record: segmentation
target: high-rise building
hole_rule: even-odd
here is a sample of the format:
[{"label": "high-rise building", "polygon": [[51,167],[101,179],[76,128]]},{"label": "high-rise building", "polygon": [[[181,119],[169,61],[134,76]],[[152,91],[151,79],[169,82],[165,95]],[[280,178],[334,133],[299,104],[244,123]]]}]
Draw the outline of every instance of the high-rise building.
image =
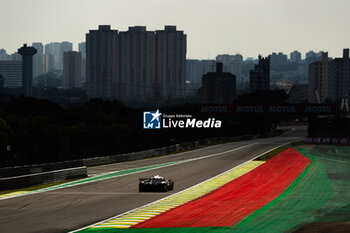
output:
[{"label": "high-rise building", "polygon": [[320,61],[322,58],[323,51],[320,51],[317,53],[313,51],[310,51],[306,53],[305,58],[307,60],[316,61]]},{"label": "high-rise building", "polygon": [[[227,54],[220,54],[222,55],[217,55],[216,58],[216,62],[220,62],[224,64],[222,65],[229,65],[227,64],[231,63],[232,59],[231,55]],[[225,70],[224,66],[223,69],[224,70]]]},{"label": "high-rise building", "polygon": [[216,72],[209,72],[202,77],[202,102],[205,104],[232,104],[234,100],[236,93],[236,76],[231,73],[227,72],[223,72],[223,63],[218,62],[217,65]]},{"label": "high-rise building", "polygon": [[72,43],[67,41],[63,41],[62,44],[62,51],[63,53],[68,51],[72,51],[73,47]]},{"label": "high-rise building", "polygon": [[330,102],[337,103],[341,103],[342,99],[349,99],[350,95],[350,66],[349,49],[344,49],[342,58],[328,59],[328,53],[322,53],[322,60],[314,62],[309,65],[309,79],[308,90],[309,102],[314,103]]},{"label": "high-rise building", "polygon": [[305,54],[305,57],[306,59],[313,58],[317,57],[317,54],[313,51],[310,50],[310,51]]},{"label": "high-rise building", "polygon": [[51,71],[54,70],[54,56],[50,54],[44,54],[43,57],[43,70],[44,74],[46,74]]},{"label": "high-rise building", "polygon": [[189,85],[193,88],[198,88],[202,87],[202,76],[207,73],[210,72],[214,72],[215,70],[215,60],[201,60],[187,59],[186,64],[186,81],[189,81]]},{"label": "high-rise building", "polygon": [[67,51],[69,52],[64,52],[63,57],[64,60],[63,65],[63,88],[67,89],[70,88],[81,87],[82,85],[82,64],[81,66],[82,60],[82,56],[81,52],[71,51]]},{"label": "high-rise building", "polygon": [[5,61],[0,61],[0,74],[3,78],[5,88],[21,88],[22,86],[22,61],[13,61],[7,60]]},{"label": "high-rise building", "polygon": [[305,58],[304,67],[305,77],[308,77],[309,73],[309,65],[314,62],[317,61],[321,61],[322,59],[322,53],[321,51],[321,56],[320,54],[319,56],[320,52],[318,53],[313,52],[315,51],[310,51],[305,54]]},{"label": "high-rise building", "polygon": [[34,42],[36,43],[32,43],[32,47],[34,47],[37,51],[37,55],[36,53],[33,57],[33,77],[35,77],[43,74],[44,72],[44,48],[42,43],[40,42]]},{"label": "high-rise building", "polygon": [[78,51],[81,52],[82,58],[83,59],[87,58],[86,57],[86,42],[82,42],[78,44]]},{"label": "high-rise building", "polygon": [[270,56],[270,62],[271,66],[277,66],[286,65],[288,63],[288,59],[287,55],[282,53],[282,52],[277,53],[279,54],[276,53],[272,53]]},{"label": "high-rise building", "polygon": [[33,74],[33,55],[36,54],[37,50],[33,47],[28,47],[25,43],[22,47],[18,49],[18,53],[22,55],[22,87],[24,95],[28,96],[32,96],[32,92]]},{"label": "high-rise building", "polygon": [[186,72],[186,67],[187,37],[183,31],[178,31],[175,26],[165,26],[165,29],[156,31],[156,71],[155,90],[154,94],[155,98],[165,99],[163,100],[181,98],[185,96]]},{"label": "high-rise building", "polygon": [[216,58],[216,62],[222,62],[223,64],[223,71],[226,72],[230,72],[236,76],[237,80],[243,81],[242,80],[242,72],[243,56],[239,54],[231,55],[227,54],[223,54],[221,55],[217,55]]},{"label": "high-rise building", "polygon": [[54,59],[54,69],[58,70],[62,70],[63,68],[63,52],[70,51],[72,51],[72,43],[65,41],[61,43],[57,42],[50,43],[45,45],[45,54],[48,54],[53,55]]},{"label": "high-rise building", "polygon": [[111,30],[110,26],[105,26],[101,25],[98,30],[91,30],[86,36],[86,84],[88,96],[91,98],[97,97],[104,98],[110,98],[126,100],[144,100],[155,98],[158,100],[166,100],[170,99],[181,98],[185,96],[186,72],[186,35],[181,31],[177,31],[175,26],[165,26],[165,30],[155,31],[157,32],[146,31],[146,27],[142,26],[130,27],[128,31],[118,33],[118,30]]},{"label": "high-rise building", "polygon": [[118,62],[117,58],[118,52],[118,30],[111,30],[110,25],[100,25],[98,30],[91,30],[86,35],[86,84],[88,97],[93,98],[105,98],[114,99],[119,98],[119,94],[117,90],[117,66]]},{"label": "high-rise building", "polygon": [[54,56],[53,57],[53,63],[54,61],[53,69],[59,70],[60,68],[60,60],[61,56],[60,55],[62,52],[62,44],[57,42],[53,42],[45,45],[45,54]]},{"label": "high-rise building", "polygon": [[0,61],[11,60],[11,56],[7,54],[6,50],[4,49],[0,49]]},{"label": "high-rise building", "polygon": [[44,53],[44,47],[42,43],[40,42],[34,42],[33,44],[32,42],[32,47],[36,48],[37,52],[36,56],[37,55],[43,55]]},{"label": "high-rise building", "polygon": [[14,53],[10,55],[10,60],[15,61],[22,61],[22,56],[17,52]]},{"label": "high-rise building", "polygon": [[255,92],[253,91],[260,90],[266,90],[270,89],[270,57],[263,58],[263,57],[259,55],[259,63],[255,65],[255,69],[250,71],[250,91]]},{"label": "high-rise building", "polygon": [[[216,56],[216,61],[218,62],[222,62],[224,66],[229,64],[233,62],[242,63],[243,63],[243,56],[240,54],[231,55],[229,54],[221,54]],[[224,70],[225,72],[225,67],[223,68]]]},{"label": "high-rise building", "polygon": [[8,55],[5,49],[0,49],[0,61],[5,60],[7,60],[7,55]]},{"label": "high-rise building", "polygon": [[82,82],[86,83],[86,43],[84,42],[82,42],[78,44],[78,51],[81,52],[82,56]]},{"label": "high-rise building", "polygon": [[349,49],[343,49],[343,57],[341,58],[336,58],[333,60],[329,62],[329,96],[332,101],[341,102],[342,99],[349,99],[350,97],[350,68]]},{"label": "high-rise building", "polygon": [[314,103],[320,103],[325,101],[329,96],[329,70],[328,53],[323,53],[322,55],[322,59],[323,60],[314,62],[309,65],[308,74],[309,72],[308,79],[309,81],[308,86],[308,90],[309,102]]},{"label": "high-rise building", "polygon": [[63,70],[63,53],[65,52],[72,51],[73,49],[73,45],[72,43],[67,41],[64,41],[60,44],[62,44],[62,50],[59,55],[60,56],[59,61],[59,66],[60,70]]},{"label": "high-rise building", "polygon": [[152,98],[152,88],[155,81],[155,32],[146,31],[146,27],[142,26],[137,26],[135,27],[129,27],[128,32],[119,32],[120,49],[119,58],[120,56],[119,77],[119,86],[120,98],[123,100],[146,100]]},{"label": "high-rise building", "polygon": [[301,53],[296,50],[290,53],[290,59],[292,63],[297,63],[297,64],[301,63]]}]

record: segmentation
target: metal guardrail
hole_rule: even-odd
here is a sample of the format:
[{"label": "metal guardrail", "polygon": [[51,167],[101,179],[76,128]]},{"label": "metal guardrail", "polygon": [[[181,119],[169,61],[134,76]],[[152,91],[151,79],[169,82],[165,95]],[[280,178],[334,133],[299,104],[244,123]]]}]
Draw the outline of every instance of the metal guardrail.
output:
[{"label": "metal guardrail", "polygon": [[5,190],[26,187],[36,185],[53,183],[63,181],[70,179],[85,177],[87,176],[87,167],[122,162],[144,159],[155,157],[168,154],[196,148],[200,146],[221,143],[243,140],[255,139],[257,137],[248,135],[249,136],[231,137],[223,137],[204,139],[191,142],[178,144],[165,147],[136,152],[107,156],[68,161],[54,163],[24,166],[0,168],[0,190]]},{"label": "metal guardrail", "polygon": [[64,169],[85,166],[89,167],[90,166],[105,165],[105,164],[121,162],[150,158],[158,156],[196,148],[200,146],[241,140],[249,140],[255,138],[255,136],[249,136],[231,137],[222,137],[205,139],[201,139],[196,141],[178,144],[165,147],[158,148],[137,152],[106,156],[101,157],[97,157],[75,160],[52,163],[32,165],[21,166],[0,168],[0,178],[19,176],[23,175],[40,173]]},{"label": "metal guardrail", "polygon": [[40,173],[45,172],[70,168],[80,167],[83,166],[83,162],[80,160],[76,160],[72,161],[67,161],[52,163],[43,164],[29,165],[22,166],[8,167],[0,168],[0,178],[19,176],[23,175]]},{"label": "metal guardrail", "polygon": [[12,177],[0,178],[0,190],[7,190],[20,188],[38,185],[53,183],[64,181],[71,179],[87,177],[87,166],[82,166],[84,167],[71,168],[52,171],[33,174],[30,174]]}]

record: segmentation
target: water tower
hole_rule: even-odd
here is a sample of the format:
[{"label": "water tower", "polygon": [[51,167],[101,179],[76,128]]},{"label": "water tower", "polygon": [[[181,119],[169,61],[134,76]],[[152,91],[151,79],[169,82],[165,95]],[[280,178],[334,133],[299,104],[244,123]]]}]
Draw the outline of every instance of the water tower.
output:
[{"label": "water tower", "polygon": [[18,53],[22,55],[22,86],[23,94],[27,96],[32,96],[32,92],[33,74],[33,55],[37,53],[37,50],[33,47],[28,47],[25,43],[22,47],[18,49]]}]

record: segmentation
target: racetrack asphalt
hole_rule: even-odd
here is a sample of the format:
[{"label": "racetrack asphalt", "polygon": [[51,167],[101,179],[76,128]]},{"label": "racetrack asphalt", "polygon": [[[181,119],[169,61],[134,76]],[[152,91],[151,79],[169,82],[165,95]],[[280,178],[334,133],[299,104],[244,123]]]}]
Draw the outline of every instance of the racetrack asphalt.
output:
[{"label": "racetrack asphalt", "polygon": [[[88,169],[89,176],[113,171],[117,171],[170,162],[206,156],[208,157],[171,166],[129,175],[61,189],[8,199],[0,200],[0,232],[20,232],[66,232],[86,226],[125,212],[165,197],[190,187],[213,177],[280,145],[295,141],[306,136],[306,126],[294,126],[295,130],[278,137],[228,143],[177,154],[151,159],[92,167]],[[151,176],[156,174],[161,175],[175,180],[175,186],[173,191],[165,193],[138,193],[138,178]],[[214,156],[207,155],[219,154]]]}]

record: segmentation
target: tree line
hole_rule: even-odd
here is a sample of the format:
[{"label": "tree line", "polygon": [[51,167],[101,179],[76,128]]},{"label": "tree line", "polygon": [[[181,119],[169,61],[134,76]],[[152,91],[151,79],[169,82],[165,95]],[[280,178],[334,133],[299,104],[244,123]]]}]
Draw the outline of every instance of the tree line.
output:
[{"label": "tree line", "polygon": [[[245,134],[263,134],[270,131],[273,119],[262,118],[258,120],[240,116],[215,116],[223,121],[223,127],[219,129],[178,129],[144,130],[142,121],[143,111],[152,109],[133,108],[115,100],[92,99],[85,103],[64,107],[44,99],[39,99],[28,97],[0,96],[0,167],[53,162],[110,155],[138,151],[206,138],[214,137],[237,136]],[[160,108],[160,110],[169,114],[191,114],[196,117],[205,119],[210,116],[196,116],[198,107],[194,104],[183,104]],[[247,95],[237,99],[241,103],[254,101],[256,96]],[[276,93],[271,95],[262,95],[276,101]]]}]

